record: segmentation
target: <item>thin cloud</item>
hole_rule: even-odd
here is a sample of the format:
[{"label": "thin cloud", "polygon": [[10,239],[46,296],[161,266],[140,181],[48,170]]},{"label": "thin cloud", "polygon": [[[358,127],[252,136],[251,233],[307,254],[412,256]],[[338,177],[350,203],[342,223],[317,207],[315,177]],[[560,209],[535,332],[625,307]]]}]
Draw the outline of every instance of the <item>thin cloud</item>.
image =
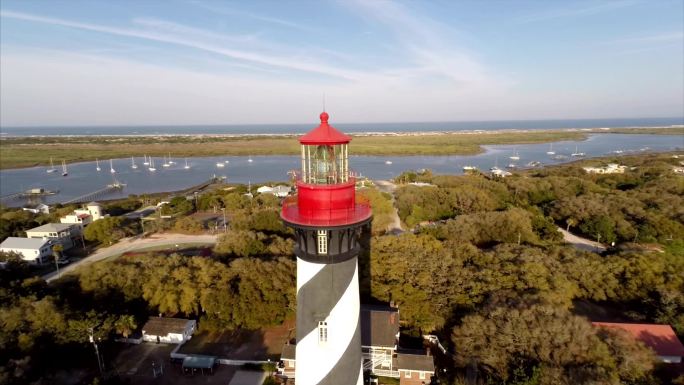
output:
[{"label": "thin cloud", "polygon": [[201,2],[190,2],[192,4],[209,11],[228,16],[234,16],[244,18],[244,17],[278,26],[310,32],[312,29],[290,21],[278,18],[256,14],[249,12],[221,7],[217,7]]},{"label": "thin cloud", "polygon": [[631,6],[637,3],[635,0],[626,0],[624,1],[618,1],[595,3],[589,6],[579,7],[559,8],[525,14],[514,19],[515,24],[522,24],[545,21],[573,17],[578,17],[595,15]]},{"label": "thin cloud", "polygon": [[266,55],[246,50],[228,48],[211,43],[168,33],[162,33],[152,30],[137,29],[113,27],[79,22],[63,19],[11,11],[0,11],[0,17],[34,22],[116,35],[172,44],[209,52],[238,60],[264,65],[286,68],[292,70],[321,74],[348,80],[360,80],[368,75],[365,74],[335,67],[309,60],[303,61],[270,54]]},{"label": "thin cloud", "polygon": [[626,38],[603,42],[603,44],[628,44],[651,43],[665,43],[676,42],[684,40],[684,32],[680,31],[669,32],[649,35]]}]

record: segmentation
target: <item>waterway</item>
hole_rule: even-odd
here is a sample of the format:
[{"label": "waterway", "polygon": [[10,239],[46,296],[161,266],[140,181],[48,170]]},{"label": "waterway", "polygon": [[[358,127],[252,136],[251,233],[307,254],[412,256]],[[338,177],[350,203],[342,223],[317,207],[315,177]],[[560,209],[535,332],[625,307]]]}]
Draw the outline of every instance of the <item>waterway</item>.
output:
[{"label": "waterway", "polygon": [[[0,196],[5,196],[32,188],[40,187],[50,190],[59,190],[58,194],[42,198],[47,203],[64,202],[92,191],[101,189],[116,180],[127,184],[123,190],[99,198],[113,199],[129,195],[182,190],[201,183],[214,176],[225,176],[228,183],[258,183],[288,181],[288,171],[298,169],[300,165],[298,156],[253,156],[251,163],[247,157],[226,156],[220,157],[188,158],[189,169],[184,169],[185,159],[174,158],[175,163],[168,168],[162,167],[163,159],[155,158],[156,172],[150,172],[143,164],[143,158],[136,158],[138,169],[131,169],[131,158],[113,160],[114,174],[109,171],[109,160],[100,160],[101,171],[96,171],[95,162],[82,162],[68,165],[68,177],[61,176],[61,170],[48,174],[45,167],[40,167],[6,170],[0,170]],[[553,149],[557,155],[566,155],[566,159],[553,159],[546,153],[550,148],[549,144],[502,145],[484,146],[485,152],[470,156],[350,156],[350,165],[354,171],[372,179],[389,179],[407,170],[431,169],[435,174],[461,174],[463,166],[474,166],[484,171],[495,165],[502,169],[512,162],[523,168],[530,162],[537,161],[545,165],[558,164],[577,160],[569,155],[577,151],[585,153],[587,157],[605,156],[619,150],[624,155],[649,151],[658,152],[684,149],[684,137],[675,135],[593,134],[583,141],[561,141],[553,143]],[[11,206],[18,206],[27,203],[21,200],[3,202]],[[515,152],[521,158],[516,161],[509,159]],[[216,162],[226,162],[224,168],[217,168]],[[354,153],[352,141],[349,152]]]}]

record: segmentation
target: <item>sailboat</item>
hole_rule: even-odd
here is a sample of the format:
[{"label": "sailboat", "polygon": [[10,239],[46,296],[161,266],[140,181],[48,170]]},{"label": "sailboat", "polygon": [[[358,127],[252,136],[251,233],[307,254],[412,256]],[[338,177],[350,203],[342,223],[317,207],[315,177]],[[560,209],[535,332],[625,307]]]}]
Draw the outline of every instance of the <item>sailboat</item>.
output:
[{"label": "sailboat", "polygon": [[154,172],[156,171],[156,167],[155,169],[153,159],[151,156],[149,159],[149,166],[148,170],[152,172]]},{"label": "sailboat", "polygon": [[513,155],[509,157],[512,160],[519,160],[520,158],[517,152],[517,150],[515,150]]},{"label": "sailboat", "polygon": [[498,166],[498,157],[496,157],[495,160],[495,165],[489,169],[491,170],[489,171],[501,171],[500,167],[499,169]]},{"label": "sailboat", "polygon": [[66,162],[63,159],[62,164],[62,170],[63,168],[62,176],[67,176],[68,174]]},{"label": "sailboat", "polygon": [[570,155],[573,157],[581,157],[585,156],[585,153],[581,152],[578,151],[578,146],[576,146],[575,152]]},{"label": "sailboat", "polygon": [[57,171],[57,168],[56,170],[53,163],[53,159],[51,156],[50,161],[50,168],[45,171],[48,173],[52,173]]},{"label": "sailboat", "polygon": [[164,162],[162,166],[166,168],[168,168],[170,165],[166,159],[166,157],[164,157]]},{"label": "sailboat", "polygon": [[146,155],[144,155],[144,160],[143,165],[147,166],[151,164],[150,163]]},{"label": "sailboat", "polygon": [[168,164],[172,165],[176,163],[175,161],[171,160],[170,153],[168,155]]},{"label": "sailboat", "polygon": [[134,157],[131,157],[132,164],[131,167],[133,169],[137,169],[138,167],[136,163],[135,165]]},{"label": "sailboat", "polygon": [[217,162],[216,165],[217,168],[223,168],[225,167],[225,163],[221,162]]},{"label": "sailboat", "polygon": [[187,158],[185,158],[185,164],[184,169],[190,169],[190,166],[188,165]]},{"label": "sailboat", "polygon": [[111,158],[110,161],[110,171],[112,174],[117,172],[116,171],[113,167],[113,162]]},{"label": "sailboat", "polygon": [[251,158],[251,154],[248,158],[248,162],[251,163],[253,162],[253,159]]},{"label": "sailboat", "polygon": [[550,143],[550,146],[549,151],[546,152],[547,155],[555,155],[555,151],[553,151],[553,143]]},{"label": "sailboat", "polygon": [[99,165],[99,159],[96,158],[96,171],[101,171],[101,169]]}]

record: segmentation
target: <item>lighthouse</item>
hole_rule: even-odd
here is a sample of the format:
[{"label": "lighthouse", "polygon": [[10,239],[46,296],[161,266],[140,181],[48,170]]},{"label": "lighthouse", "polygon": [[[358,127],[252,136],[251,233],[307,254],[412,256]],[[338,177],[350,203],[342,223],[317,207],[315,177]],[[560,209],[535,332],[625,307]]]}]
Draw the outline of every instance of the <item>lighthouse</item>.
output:
[{"label": "lighthouse", "polygon": [[295,231],[297,270],[296,356],[295,379],[297,385],[346,385],[363,383],[361,344],[358,256],[360,252],[360,238],[364,229],[371,221],[370,205],[358,203],[355,197],[355,180],[349,168],[348,147],[351,138],[328,124],[329,115],[324,111],[320,116],[320,125],[299,139],[301,146],[301,172],[297,174],[297,195],[286,200],[283,204],[281,216],[285,224]]}]

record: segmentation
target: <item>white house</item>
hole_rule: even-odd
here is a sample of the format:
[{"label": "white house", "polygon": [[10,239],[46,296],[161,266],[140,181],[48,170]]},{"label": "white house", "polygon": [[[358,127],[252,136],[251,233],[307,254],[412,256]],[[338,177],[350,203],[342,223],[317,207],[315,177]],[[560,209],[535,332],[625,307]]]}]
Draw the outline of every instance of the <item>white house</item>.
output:
[{"label": "white house", "polygon": [[99,203],[95,202],[91,202],[86,205],[85,209],[77,209],[72,212],[64,217],[60,218],[60,223],[71,224],[75,224],[79,225],[80,230],[81,229],[94,221],[96,221],[105,217],[102,207]]},{"label": "white house", "polygon": [[291,190],[292,189],[288,186],[283,185],[279,185],[274,187],[266,186],[262,186],[257,189],[257,192],[263,194],[270,194],[274,195],[278,197],[285,197],[289,195]]},{"label": "white house", "polygon": [[584,167],[585,172],[592,174],[607,174],[620,173],[624,173],[627,167],[623,165],[619,165],[614,163],[612,163],[602,167]]},{"label": "white house", "polygon": [[151,342],[170,343],[181,343],[190,339],[196,328],[196,321],[192,320],[177,318],[155,317],[151,317],[143,327],[142,331],[143,337],[143,341]]},{"label": "white house", "polygon": [[0,244],[0,251],[5,252],[14,252],[20,254],[23,260],[33,263],[40,264],[49,259],[52,254],[52,240],[41,238],[31,238],[9,237]]},{"label": "white house", "polygon": [[26,231],[27,238],[37,238],[41,239],[46,238],[63,245],[64,249],[68,249],[73,246],[72,233],[79,231],[73,227],[76,226],[72,224],[54,223],[49,223]]},{"label": "white house", "polygon": [[39,214],[41,213],[45,214],[49,214],[49,206],[45,204],[41,203],[38,204],[26,206],[22,208],[22,210],[31,212],[35,214]]}]

